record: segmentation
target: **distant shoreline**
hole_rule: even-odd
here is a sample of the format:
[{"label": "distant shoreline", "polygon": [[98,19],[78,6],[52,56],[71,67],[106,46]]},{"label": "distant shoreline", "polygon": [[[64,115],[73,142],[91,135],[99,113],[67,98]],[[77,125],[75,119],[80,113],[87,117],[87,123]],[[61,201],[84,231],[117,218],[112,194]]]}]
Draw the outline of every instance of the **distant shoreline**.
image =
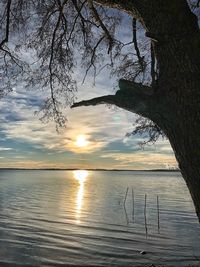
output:
[{"label": "distant shoreline", "polygon": [[32,168],[0,168],[0,171],[10,170],[13,171],[21,170],[32,171],[70,171],[79,170],[96,171],[121,171],[121,172],[125,171],[140,172],[180,172],[180,170],[176,169],[150,169],[142,170],[126,169],[128,170],[122,169],[96,169],[78,168]]}]

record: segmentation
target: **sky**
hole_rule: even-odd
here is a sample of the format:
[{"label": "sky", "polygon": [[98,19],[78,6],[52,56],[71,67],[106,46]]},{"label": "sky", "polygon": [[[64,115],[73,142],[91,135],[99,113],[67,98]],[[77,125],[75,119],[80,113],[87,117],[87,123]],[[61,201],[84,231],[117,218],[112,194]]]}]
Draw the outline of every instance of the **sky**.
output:
[{"label": "sky", "polygon": [[[145,146],[142,150],[138,143],[143,139],[138,136],[127,137],[126,134],[132,131],[134,126],[135,115],[119,108],[102,105],[91,107],[81,107],[73,109],[66,108],[65,112],[68,120],[66,127],[57,132],[54,122],[45,123],[41,122],[38,115],[35,115],[35,111],[39,110],[41,102],[44,97],[44,92],[28,90],[24,88],[22,84],[17,84],[12,93],[0,100],[0,110],[1,114],[0,123],[0,168],[78,168],[85,169],[90,168],[94,169],[98,168],[115,169],[143,169],[172,168],[177,166],[173,152],[167,140],[159,140],[155,145]],[[81,84],[82,78],[78,83],[79,91],[77,95],[77,101],[105,94],[114,94],[113,87],[113,83],[104,73],[97,78],[96,85],[92,87],[92,77],[88,77],[84,85]],[[83,144],[79,144],[80,139],[84,139]],[[80,72],[77,77],[81,76]]]},{"label": "sky", "polygon": [[[0,100],[0,168],[61,168],[94,169],[98,168],[111,169],[133,169],[137,170],[148,169],[164,169],[173,168],[177,166],[174,154],[167,140],[160,140],[154,145],[147,145],[142,149],[139,144],[143,139],[139,136],[133,136],[127,137],[126,134],[132,132],[134,128],[135,115],[134,114],[112,106],[101,105],[93,107],[81,107],[73,109],[66,107],[65,112],[68,121],[65,128],[60,129],[59,134],[56,130],[56,126],[54,122],[44,123],[40,121],[40,116],[34,113],[39,110],[47,92],[34,90],[30,87],[26,88],[22,83],[18,82],[13,89],[13,91]],[[115,93],[113,88],[117,86],[117,80],[111,79],[106,71],[103,72],[97,77],[95,86],[93,86],[93,77],[89,74],[84,84],[82,82],[85,72],[79,68],[76,72],[78,86],[77,101],[87,99],[98,96]],[[126,24],[121,30],[124,34],[123,38],[127,38]],[[28,62],[31,55],[24,53],[23,57],[27,57]],[[79,144],[81,138],[83,143]]]}]

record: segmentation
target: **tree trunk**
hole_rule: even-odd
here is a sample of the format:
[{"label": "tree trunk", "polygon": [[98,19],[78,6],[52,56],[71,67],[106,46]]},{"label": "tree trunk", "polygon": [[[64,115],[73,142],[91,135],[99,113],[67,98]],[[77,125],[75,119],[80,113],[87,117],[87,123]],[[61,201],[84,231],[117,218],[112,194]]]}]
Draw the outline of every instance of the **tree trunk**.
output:
[{"label": "tree trunk", "polygon": [[117,0],[113,1],[103,0],[96,1],[101,4],[122,9],[136,17],[140,20],[147,32],[146,34],[152,41],[159,69],[159,73],[156,88],[152,88],[124,80],[120,80],[119,85],[120,90],[113,96],[105,96],[89,100],[74,104],[74,107],[85,105],[95,105],[105,103],[111,103],[152,120],[165,132],[172,146],[182,174],[190,191],[195,207],[197,215],[200,222],[200,34],[197,19],[190,10],[185,0],[145,0],[123,1]]},{"label": "tree trunk", "polygon": [[168,137],[176,156],[182,175],[185,180],[192,197],[196,211],[199,220],[200,222],[200,146],[199,148],[200,140],[200,129],[194,129],[195,125],[191,122],[191,118],[189,114],[181,120],[185,122],[178,126],[175,125],[174,129],[169,129]]},{"label": "tree trunk", "polygon": [[[199,221],[200,221],[200,34],[197,19],[189,9],[185,1],[178,1],[180,4],[180,13],[175,15],[175,17],[171,16],[172,22],[177,19],[172,31],[170,22],[165,24],[165,32],[164,36],[157,33],[158,41],[154,43],[154,47],[159,67],[158,87],[157,98],[160,102],[160,112],[161,118],[155,116],[154,120],[165,132],[172,146],[182,174],[185,180],[191,194]],[[172,8],[169,12],[174,15],[173,12],[173,3]],[[185,28],[183,25],[185,20]]]},{"label": "tree trunk", "polygon": [[[200,107],[198,103],[200,103],[200,99],[198,93],[196,96],[199,101],[191,105],[189,100],[185,99],[185,104],[182,100],[181,104],[177,104],[174,107],[174,101],[169,101],[166,107],[163,106],[159,113],[155,114],[153,119],[163,130],[167,136],[174,151],[180,170],[185,181],[191,194],[199,221],[200,221]],[[191,87],[187,89],[195,89]]]}]

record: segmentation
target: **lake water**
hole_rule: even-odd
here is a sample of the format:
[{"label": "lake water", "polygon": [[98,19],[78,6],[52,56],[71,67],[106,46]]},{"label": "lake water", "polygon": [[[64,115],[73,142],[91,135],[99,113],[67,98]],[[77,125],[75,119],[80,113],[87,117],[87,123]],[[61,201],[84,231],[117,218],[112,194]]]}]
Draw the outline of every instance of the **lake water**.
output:
[{"label": "lake water", "polygon": [[[179,172],[153,172],[87,171],[4,171],[0,170],[0,266],[109,266],[149,266],[153,264],[157,266],[188,266],[199,263],[200,257],[200,228],[188,190]],[[157,196],[159,201],[159,219],[160,229],[158,229],[158,219]],[[146,195],[146,226],[144,214],[145,193]],[[129,187],[124,207],[124,202],[127,188]],[[142,255],[140,251],[147,252]]]}]

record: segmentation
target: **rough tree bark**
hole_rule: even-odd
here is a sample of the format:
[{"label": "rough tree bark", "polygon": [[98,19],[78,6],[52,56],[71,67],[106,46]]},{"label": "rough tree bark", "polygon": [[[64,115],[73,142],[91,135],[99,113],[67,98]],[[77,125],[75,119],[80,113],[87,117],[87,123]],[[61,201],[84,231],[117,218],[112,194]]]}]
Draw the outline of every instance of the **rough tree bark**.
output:
[{"label": "rough tree bark", "polygon": [[124,80],[119,80],[119,86],[120,90],[114,95],[105,96],[84,101],[74,104],[73,107],[109,103],[138,114],[150,119],[156,123],[166,134],[171,144],[183,176],[190,191],[195,207],[197,215],[200,222],[200,33],[196,16],[190,10],[185,0],[134,0],[130,1],[116,0],[117,1],[98,0],[97,3],[125,11],[140,21],[146,30],[146,36],[151,38],[159,68],[158,80],[155,88],[152,88]]}]

